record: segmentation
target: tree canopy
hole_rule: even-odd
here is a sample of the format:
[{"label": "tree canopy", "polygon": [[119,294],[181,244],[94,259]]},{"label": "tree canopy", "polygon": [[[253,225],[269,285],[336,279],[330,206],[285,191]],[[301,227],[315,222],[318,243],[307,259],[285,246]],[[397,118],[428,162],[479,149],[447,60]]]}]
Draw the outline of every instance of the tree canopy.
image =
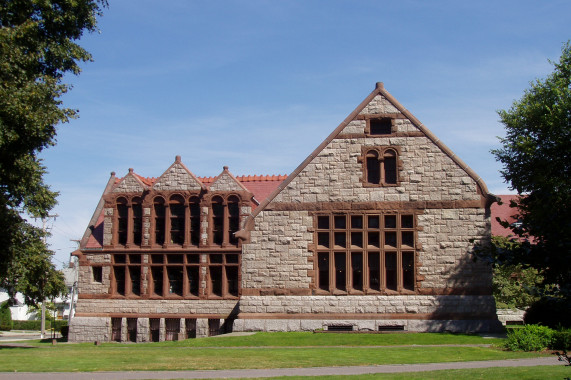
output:
[{"label": "tree canopy", "polygon": [[55,289],[61,288],[63,281],[55,272],[51,259],[52,254],[43,243],[44,232],[28,223],[24,216],[46,217],[56,203],[56,194],[44,181],[45,167],[38,156],[45,148],[55,145],[56,127],[77,116],[77,111],[62,106],[61,96],[70,89],[63,81],[65,73],[80,74],[79,63],[92,60],[90,54],[76,43],[84,33],[96,30],[97,18],[107,4],[105,0],[0,0],[0,230],[0,284],[11,292],[22,291],[30,303],[43,299],[42,294],[51,286]]},{"label": "tree canopy", "polygon": [[[518,218],[521,223],[509,226],[523,242],[517,249],[499,252],[498,259],[511,264],[520,263],[540,270],[544,278],[544,284],[554,284],[557,295],[567,298],[571,297],[571,101],[571,47],[568,41],[563,47],[561,56],[558,62],[553,62],[554,70],[546,79],[533,81],[521,99],[514,102],[510,109],[499,111],[499,115],[506,130],[506,137],[501,139],[502,148],[491,151],[503,165],[501,173],[512,189],[522,195],[510,206],[518,208]],[[504,226],[508,227],[508,223],[504,221]]]}]

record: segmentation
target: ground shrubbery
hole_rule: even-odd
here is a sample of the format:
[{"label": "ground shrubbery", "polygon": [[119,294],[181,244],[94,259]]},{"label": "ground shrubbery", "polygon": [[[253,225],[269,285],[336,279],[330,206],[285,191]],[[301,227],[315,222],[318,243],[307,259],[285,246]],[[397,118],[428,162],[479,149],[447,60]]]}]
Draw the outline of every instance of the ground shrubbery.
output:
[{"label": "ground shrubbery", "polygon": [[540,351],[546,349],[550,349],[571,350],[571,329],[563,329],[555,330],[546,326],[534,325],[526,325],[524,328],[514,329],[508,333],[507,339],[504,346],[511,351]]},{"label": "ground shrubbery", "polygon": [[5,303],[0,304],[0,330],[7,331],[8,331],[12,330],[13,326],[9,304],[8,302],[3,302]]}]

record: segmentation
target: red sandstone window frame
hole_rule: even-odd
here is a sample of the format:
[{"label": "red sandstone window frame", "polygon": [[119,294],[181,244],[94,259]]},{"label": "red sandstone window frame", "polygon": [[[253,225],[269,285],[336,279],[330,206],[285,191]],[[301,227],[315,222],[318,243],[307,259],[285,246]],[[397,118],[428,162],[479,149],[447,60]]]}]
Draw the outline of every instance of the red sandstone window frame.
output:
[{"label": "red sandstone window frame", "polygon": [[395,187],[400,185],[400,173],[402,168],[402,164],[400,160],[400,151],[399,147],[389,146],[383,147],[373,146],[371,147],[362,147],[362,154],[358,158],[358,162],[362,163],[362,174],[361,181],[364,187]]},{"label": "red sandstone window frame", "polygon": [[313,286],[315,294],[332,294],[336,295],[363,294],[404,294],[415,293],[416,287],[417,218],[414,212],[395,211],[391,212],[335,213],[314,213],[314,277]]}]

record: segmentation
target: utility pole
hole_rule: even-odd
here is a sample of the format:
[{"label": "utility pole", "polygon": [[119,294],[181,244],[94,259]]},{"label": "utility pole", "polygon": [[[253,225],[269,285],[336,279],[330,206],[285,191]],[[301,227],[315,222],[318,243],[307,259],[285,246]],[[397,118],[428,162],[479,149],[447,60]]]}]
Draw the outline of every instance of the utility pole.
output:
[{"label": "utility pole", "polygon": [[[41,339],[45,339],[45,319],[46,315],[45,304],[46,300],[45,295],[42,301],[41,316]],[[43,241],[44,244],[47,248],[47,243],[46,226],[48,218],[54,218],[54,222],[59,215],[57,214],[53,214],[55,215],[47,215],[46,217],[42,217],[42,231],[44,232]],[[42,294],[44,291],[46,279],[45,276],[42,280]]]}]

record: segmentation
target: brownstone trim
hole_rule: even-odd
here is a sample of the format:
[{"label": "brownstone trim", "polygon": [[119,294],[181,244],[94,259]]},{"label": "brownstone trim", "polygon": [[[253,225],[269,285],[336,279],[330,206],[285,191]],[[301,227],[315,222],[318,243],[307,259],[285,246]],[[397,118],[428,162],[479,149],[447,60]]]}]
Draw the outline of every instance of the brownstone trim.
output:
[{"label": "brownstone trim", "polygon": [[291,203],[273,203],[267,206],[265,210],[276,211],[354,211],[369,210],[372,212],[388,210],[400,211],[407,210],[444,209],[482,208],[483,208],[481,200],[459,200],[457,201],[400,201],[378,202],[323,202],[301,203],[289,202]]},{"label": "brownstone trim", "polygon": [[334,138],[337,139],[343,139],[366,138],[383,138],[388,137],[386,138],[397,137],[409,137],[413,138],[420,137],[426,137],[425,133],[419,132],[395,132],[385,135],[372,135],[364,133],[341,133]]}]

